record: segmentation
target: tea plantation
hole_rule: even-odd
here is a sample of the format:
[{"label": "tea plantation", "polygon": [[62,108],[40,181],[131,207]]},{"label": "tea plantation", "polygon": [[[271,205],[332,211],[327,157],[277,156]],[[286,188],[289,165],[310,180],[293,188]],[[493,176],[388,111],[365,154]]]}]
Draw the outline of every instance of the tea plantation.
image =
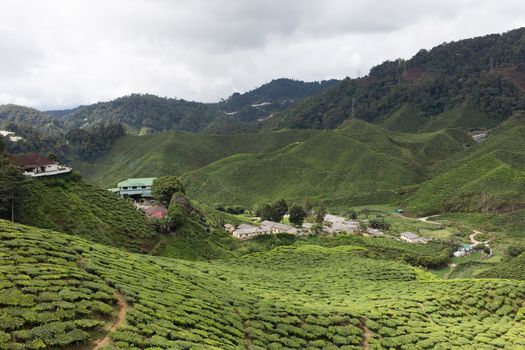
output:
[{"label": "tea plantation", "polygon": [[0,349],[93,349],[93,341],[107,335],[105,327],[113,321],[118,308],[114,293],[123,294],[129,305],[124,323],[113,333],[107,349],[427,349],[513,349],[525,347],[525,282],[491,279],[443,281],[407,264],[374,256],[365,246],[345,245],[326,247],[310,244],[280,247],[271,251],[222,260],[198,261],[179,260],[135,254],[93,243],[60,233],[0,221]]}]

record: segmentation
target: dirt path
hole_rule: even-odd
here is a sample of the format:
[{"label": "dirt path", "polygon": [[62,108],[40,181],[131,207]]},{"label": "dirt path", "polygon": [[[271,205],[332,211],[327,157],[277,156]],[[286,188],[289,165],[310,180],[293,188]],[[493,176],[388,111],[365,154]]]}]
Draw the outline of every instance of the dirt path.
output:
[{"label": "dirt path", "polygon": [[362,343],[363,349],[367,350],[369,349],[369,345],[368,340],[372,337],[373,333],[370,330],[366,325],[367,317],[365,316],[363,316],[359,318],[360,323],[360,327],[363,332],[363,339]]},{"label": "dirt path", "polygon": [[110,334],[116,331],[119,326],[124,323],[128,307],[129,307],[124,297],[120,293],[115,291],[113,294],[118,300],[119,312],[114,322],[107,328],[107,332],[106,336],[94,342],[95,345],[92,350],[98,350],[107,345],[111,341]]},{"label": "dirt path", "polygon": [[422,222],[424,222],[436,225],[442,225],[442,223],[437,222],[429,220],[430,219],[434,217],[440,216],[438,215],[433,215],[431,216],[430,216],[418,218],[416,219]]}]

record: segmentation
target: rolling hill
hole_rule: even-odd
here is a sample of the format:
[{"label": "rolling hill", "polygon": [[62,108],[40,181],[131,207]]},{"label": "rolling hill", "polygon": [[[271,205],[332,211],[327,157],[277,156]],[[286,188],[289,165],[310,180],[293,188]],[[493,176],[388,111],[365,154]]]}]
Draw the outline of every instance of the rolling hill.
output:
[{"label": "rolling hill", "polygon": [[[439,280],[420,269],[396,261],[367,257],[367,249],[355,246],[323,247],[311,245],[278,248],[271,251],[232,259],[196,262],[139,255],[93,243],[65,234],[0,221],[0,296],[0,347],[12,349],[88,347],[108,335],[113,349],[145,348],[168,349],[190,348],[209,349],[376,349],[410,347],[417,348],[475,348],[494,349],[523,347],[525,285],[519,281],[490,279],[445,281]],[[123,323],[115,321],[117,312],[121,313]],[[111,324],[116,324],[116,331],[106,331]]]},{"label": "rolling hill", "polygon": [[252,134],[218,135],[197,134],[173,131],[141,136],[129,135],[119,139],[107,154],[90,163],[78,161],[73,163],[74,168],[80,171],[87,180],[107,188],[112,187],[124,178],[131,177],[169,175],[180,175],[199,168],[233,154],[244,153],[260,153],[274,151],[291,143],[305,140],[315,135],[318,131],[291,131],[283,130],[277,132]]},{"label": "rolling hill", "polygon": [[487,211],[506,208],[525,202],[525,114],[517,113],[488,134],[488,138],[477,146],[456,154],[444,163],[439,163],[435,166],[442,168],[439,175],[421,184],[414,193],[409,195],[404,201],[412,211],[422,214],[427,214],[448,211]]},{"label": "rolling hill", "polygon": [[259,154],[241,154],[228,157],[186,174],[182,176],[191,195],[203,201],[218,202],[226,200],[248,206],[281,197],[301,202],[305,197],[333,206],[343,206],[374,203],[383,203],[391,201],[395,196],[394,190],[400,187],[415,184],[429,177],[428,167],[437,160],[464,149],[469,143],[468,137],[459,130],[450,130],[427,134],[391,134],[380,128],[358,120],[354,120],[339,129],[331,131],[322,131],[310,139],[292,144],[274,152]]}]

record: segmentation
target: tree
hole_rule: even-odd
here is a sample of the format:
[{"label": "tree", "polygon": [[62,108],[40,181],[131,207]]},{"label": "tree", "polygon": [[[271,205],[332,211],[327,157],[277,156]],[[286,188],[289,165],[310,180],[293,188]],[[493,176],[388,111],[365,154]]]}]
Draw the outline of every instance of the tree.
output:
[{"label": "tree", "polygon": [[152,189],[152,193],[155,199],[164,204],[169,204],[172,197],[175,193],[186,194],[182,183],[178,177],[174,176],[160,176],[153,182]]},{"label": "tree", "polygon": [[29,182],[28,178],[23,175],[20,169],[0,156],[0,203],[1,211],[7,213],[13,223],[15,220],[15,211],[16,207],[23,199],[27,191],[27,187]]},{"label": "tree", "polygon": [[390,227],[390,223],[383,217],[376,217],[369,220],[369,226],[373,228],[378,229],[388,230]]},{"label": "tree", "polygon": [[320,207],[316,213],[315,216],[315,222],[322,225],[324,221],[324,218],[326,214],[326,211],[324,207]]},{"label": "tree", "polygon": [[301,226],[303,222],[306,215],[304,208],[294,203],[290,208],[289,211],[289,221],[297,226]]},{"label": "tree", "polygon": [[256,216],[257,216],[261,218],[261,220],[271,220],[272,218],[272,207],[270,203],[264,203],[260,205],[259,205],[256,210]]},{"label": "tree", "polygon": [[273,207],[276,212],[280,217],[282,220],[282,218],[288,211],[288,206],[285,200],[283,199],[278,199],[273,205]]}]

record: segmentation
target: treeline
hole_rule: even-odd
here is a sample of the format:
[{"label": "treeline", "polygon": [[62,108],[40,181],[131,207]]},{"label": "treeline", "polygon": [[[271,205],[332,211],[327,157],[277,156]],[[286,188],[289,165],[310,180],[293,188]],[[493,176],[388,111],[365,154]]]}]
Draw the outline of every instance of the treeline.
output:
[{"label": "treeline", "polygon": [[112,124],[110,125],[96,125],[95,127],[88,129],[71,129],[65,136],[65,138],[72,149],[73,153],[82,159],[90,161],[94,160],[108,151],[116,140],[125,134],[125,128],[120,124]]}]

